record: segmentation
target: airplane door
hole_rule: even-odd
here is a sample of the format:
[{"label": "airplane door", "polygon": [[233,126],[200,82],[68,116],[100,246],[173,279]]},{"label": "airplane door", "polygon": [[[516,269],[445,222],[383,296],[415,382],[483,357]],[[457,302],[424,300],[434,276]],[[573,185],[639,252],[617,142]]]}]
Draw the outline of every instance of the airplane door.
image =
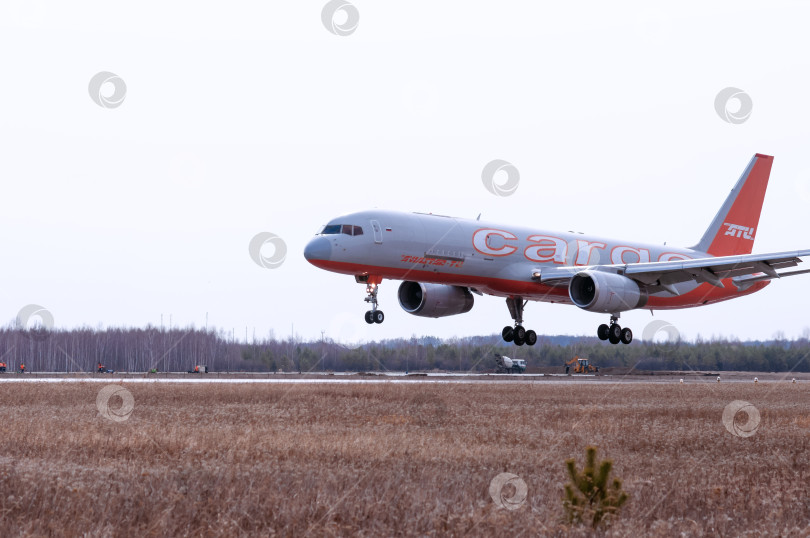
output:
[{"label": "airplane door", "polygon": [[382,244],[382,230],[380,225],[377,220],[371,220],[370,222],[372,227],[374,238],[374,242],[377,244]]}]

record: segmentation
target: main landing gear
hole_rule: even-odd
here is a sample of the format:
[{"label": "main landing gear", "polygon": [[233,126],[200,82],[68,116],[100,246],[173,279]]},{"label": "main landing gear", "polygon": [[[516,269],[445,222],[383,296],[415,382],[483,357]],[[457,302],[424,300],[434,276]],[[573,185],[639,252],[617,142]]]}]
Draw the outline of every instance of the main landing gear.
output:
[{"label": "main landing gear", "polygon": [[531,346],[535,345],[537,338],[535,331],[531,330],[525,330],[522,325],[523,321],[523,310],[526,303],[521,296],[511,297],[506,299],[507,305],[511,316],[515,321],[515,327],[505,326],[502,331],[502,336],[505,342],[513,342],[519,346],[526,344]]},{"label": "main landing gear", "polygon": [[609,340],[611,344],[617,344],[620,342],[624,344],[630,344],[633,339],[633,332],[628,328],[622,329],[617,322],[620,314],[612,314],[610,320],[610,325],[603,324],[598,327],[597,334],[600,340]]},{"label": "main landing gear", "polygon": [[377,295],[378,289],[378,285],[382,279],[372,279],[372,277],[368,277],[366,290],[367,296],[364,300],[367,302],[371,303],[371,309],[365,313],[365,320],[369,325],[374,323],[381,324],[384,320],[384,313],[377,308],[378,304]]}]

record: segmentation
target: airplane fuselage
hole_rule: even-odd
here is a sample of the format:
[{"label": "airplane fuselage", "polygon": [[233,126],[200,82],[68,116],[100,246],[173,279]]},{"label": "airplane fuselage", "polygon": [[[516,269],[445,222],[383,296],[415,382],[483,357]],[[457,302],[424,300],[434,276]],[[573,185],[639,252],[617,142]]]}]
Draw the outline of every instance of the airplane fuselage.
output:
[{"label": "airplane fuselage", "polygon": [[[572,232],[556,232],[438,215],[377,210],[349,214],[332,220],[325,228],[351,226],[348,232],[320,234],[311,241],[304,252],[308,260],[319,268],[349,275],[452,285],[470,288],[491,295],[573,305],[566,287],[552,286],[528,280],[527,276],[543,267],[612,265],[697,259],[711,256],[706,253],[689,249],[588,236]],[[672,309],[699,306],[749,294],[762,289],[769,282],[759,282],[743,290],[737,289],[729,280],[723,289],[706,283],[682,282],[674,285],[679,295],[665,291],[650,293],[645,309]],[[363,231],[355,236],[357,226]]]}]

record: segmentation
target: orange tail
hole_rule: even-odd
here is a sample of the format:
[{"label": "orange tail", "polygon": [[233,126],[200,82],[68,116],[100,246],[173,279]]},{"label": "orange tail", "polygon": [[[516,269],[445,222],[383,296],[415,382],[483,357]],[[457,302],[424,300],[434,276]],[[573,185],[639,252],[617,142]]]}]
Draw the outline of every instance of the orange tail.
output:
[{"label": "orange tail", "polygon": [[698,244],[691,248],[695,250],[708,253],[714,256],[724,256],[742,254],[751,254],[774,157],[756,153]]}]

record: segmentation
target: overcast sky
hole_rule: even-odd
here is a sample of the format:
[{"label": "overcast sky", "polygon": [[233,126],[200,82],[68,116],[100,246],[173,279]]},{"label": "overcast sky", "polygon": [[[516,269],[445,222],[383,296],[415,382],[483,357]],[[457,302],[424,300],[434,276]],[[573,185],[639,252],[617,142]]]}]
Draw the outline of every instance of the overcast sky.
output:
[{"label": "overcast sky", "polygon": [[[776,156],[754,252],[810,249],[807,206],[810,201],[810,70],[807,2],[583,3],[548,2],[376,2],[357,0],[331,17],[324,17],[325,1],[253,2],[44,2],[8,0],[0,4],[0,108],[0,246],[0,314],[9,323],[26,304],[48,308],[58,327],[160,325],[206,325],[235,330],[236,336],[296,333],[309,340],[325,335],[343,341],[418,335],[459,336],[497,332],[511,322],[503,298],[478,297],[471,313],[437,320],[417,318],[402,311],[395,297],[398,282],[384,281],[379,292],[386,323],[369,327],[364,321],[364,288],[349,277],[317,270],[302,257],[304,244],[332,217],[372,207],[440,213],[545,229],[572,230],[639,241],[687,246],[697,242],[754,152]],[[705,308],[656,313],[636,310],[621,317],[638,335],[653,318],[669,321],[686,337],[721,335],[750,339],[800,335],[809,325],[810,274],[780,281],[752,296]],[[547,334],[592,334],[608,317],[567,306],[532,303],[526,308],[526,327]],[[497,197],[483,187],[481,171],[493,159],[507,160],[520,171],[520,184],[513,196]],[[277,269],[262,268],[251,260],[247,245],[260,232],[276,233],[287,244],[287,257]],[[742,123],[723,120],[715,108],[715,97],[728,86],[742,90],[752,101],[751,113]],[[91,79],[101,71],[111,74],[91,99]],[[726,109],[733,115],[742,102],[731,98]]]}]

